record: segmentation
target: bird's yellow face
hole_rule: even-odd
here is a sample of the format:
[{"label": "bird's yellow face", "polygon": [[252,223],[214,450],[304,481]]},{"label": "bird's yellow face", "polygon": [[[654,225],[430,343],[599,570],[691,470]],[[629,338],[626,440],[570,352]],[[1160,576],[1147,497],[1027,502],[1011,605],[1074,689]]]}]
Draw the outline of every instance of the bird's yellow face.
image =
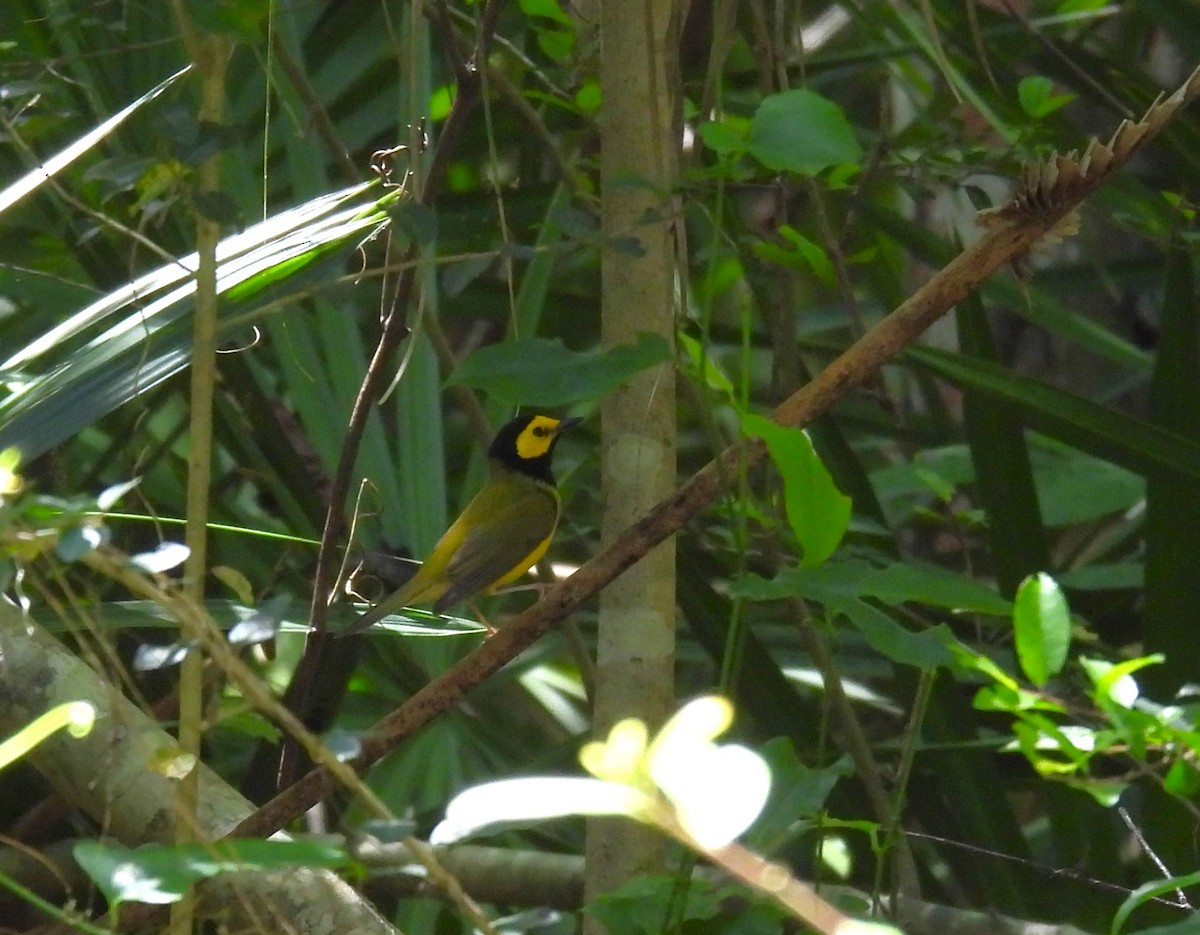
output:
[{"label": "bird's yellow face", "polygon": [[533,417],[529,423],[518,435],[515,444],[517,456],[523,460],[533,460],[546,456],[551,449],[559,431],[560,421],[549,417],[539,415]]}]

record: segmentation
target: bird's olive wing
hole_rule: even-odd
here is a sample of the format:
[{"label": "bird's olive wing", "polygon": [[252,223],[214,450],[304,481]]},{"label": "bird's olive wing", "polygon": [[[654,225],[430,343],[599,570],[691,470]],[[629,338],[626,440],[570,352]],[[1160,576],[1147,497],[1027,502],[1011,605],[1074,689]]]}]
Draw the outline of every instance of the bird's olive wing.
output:
[{"label": "bird's olive wing", "polygon": [[[523,572],[539,558],[556,527],[560,502],[555,491],[531,483],[517,491],[505,490],[480,507],[481,520],[472,524],[446,567],[446,573],[451,585],[434,606],[440,611],[510,576]],[[467,510],[474,513],[475,503]]]}]

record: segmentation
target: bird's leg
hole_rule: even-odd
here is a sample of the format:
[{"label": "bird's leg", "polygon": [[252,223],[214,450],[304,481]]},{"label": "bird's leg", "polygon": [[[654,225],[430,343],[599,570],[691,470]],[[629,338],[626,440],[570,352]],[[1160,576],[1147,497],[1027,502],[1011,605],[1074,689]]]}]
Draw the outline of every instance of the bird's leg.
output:
[{"label": "bird's leg", "polygon": [[473,612],[478,621],[485,627],[488,636],[492,635],[496,632],[496,628],[492,626],[477,604],[474,599],[468,599],[467,603]]}]

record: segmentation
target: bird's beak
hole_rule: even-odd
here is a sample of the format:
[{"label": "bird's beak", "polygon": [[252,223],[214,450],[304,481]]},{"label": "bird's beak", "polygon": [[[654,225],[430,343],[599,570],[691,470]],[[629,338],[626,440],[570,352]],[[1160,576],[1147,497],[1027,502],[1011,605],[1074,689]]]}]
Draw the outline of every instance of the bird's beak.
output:
[{"label": "bird's beak", "polygon": [[555,428],[554,432],[556,436],[561,435],[582,423],[583,419],[579,417],[573,417],[561,420]]}]

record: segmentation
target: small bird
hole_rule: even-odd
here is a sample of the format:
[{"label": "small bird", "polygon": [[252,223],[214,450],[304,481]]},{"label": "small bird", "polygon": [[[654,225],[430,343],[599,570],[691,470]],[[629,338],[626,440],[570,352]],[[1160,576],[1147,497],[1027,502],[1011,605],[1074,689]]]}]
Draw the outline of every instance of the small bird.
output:
[{"label": "small bird", "polygon": [[342,631],[342,635],[359,632],[406,606],[433,600],[433,610],[439,613],[481,591],[492,592],[518,579],[544,555],[554,535],[562,505],[551,471],[552,454],[560,435],[583,420],[576,418],[558,420],[542,415],[523,415],[512,420],[500,429],[488,449],[489,479],[443,536],[413,577]]}]

